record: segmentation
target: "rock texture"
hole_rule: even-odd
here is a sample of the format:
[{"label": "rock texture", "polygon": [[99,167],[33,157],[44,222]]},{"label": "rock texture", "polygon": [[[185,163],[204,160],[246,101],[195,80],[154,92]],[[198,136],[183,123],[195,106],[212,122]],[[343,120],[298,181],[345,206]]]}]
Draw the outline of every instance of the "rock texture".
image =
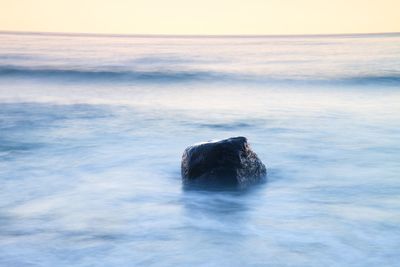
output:
[{"label": "rock texture", "polygon": [[193,145],[187,148],[184,152],[182,157],[181,170],[182,179],[185,184],[210,185],[223,186],[228,185],[235,186],[237,185],[242,186],[251,184],[262,181],[266,178],[267,171],[265,166],[258,157],[251,149],[245,137],[234,137],[218,141],[212,141]]}]

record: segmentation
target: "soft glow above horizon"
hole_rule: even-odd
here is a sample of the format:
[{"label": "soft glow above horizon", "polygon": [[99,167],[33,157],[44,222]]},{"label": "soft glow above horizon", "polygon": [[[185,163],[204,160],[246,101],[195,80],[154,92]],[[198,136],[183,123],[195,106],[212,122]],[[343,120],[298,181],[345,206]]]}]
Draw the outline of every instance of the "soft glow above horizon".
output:
[{"label": "soft glow above horizon", "polygon": [[75,32],[94,33],[139,34],[314,34],[400,32],[400,0],[395,0],[279,0],[249,0],[245,1],[233,0],[171,0],[167,1],[143,0],[0,0],[0,30],[11,31]]}]

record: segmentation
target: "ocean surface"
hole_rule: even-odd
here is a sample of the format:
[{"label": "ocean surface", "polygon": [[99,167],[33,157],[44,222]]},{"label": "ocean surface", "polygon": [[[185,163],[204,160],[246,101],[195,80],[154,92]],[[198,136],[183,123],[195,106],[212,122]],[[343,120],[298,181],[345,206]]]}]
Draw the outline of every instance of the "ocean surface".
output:
[{"label": "ocean surface", "polygon": [[[114,36],[27,34],[0,33],[0,267],[50,266],[48,267],[95,266],[216,266],[263,266],[272,267],[295,266],[313,267],[328,266],[399,266],[400,256],[400,34],[363,35],[239,37]],[[241,190],[212,191],[183,189],[180,175],[180,161],[183,150],[192,143],[243,135],[268,168],[268,181],[264,184]]]}]

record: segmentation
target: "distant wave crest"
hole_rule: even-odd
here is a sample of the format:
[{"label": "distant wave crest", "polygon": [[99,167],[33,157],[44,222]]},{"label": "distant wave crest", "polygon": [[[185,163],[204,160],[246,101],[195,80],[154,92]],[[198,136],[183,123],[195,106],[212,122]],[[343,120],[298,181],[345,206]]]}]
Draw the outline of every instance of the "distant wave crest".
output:
[{"label": "distant wave crest", "polygon": [[208,79],[217,78],[215,73],[203,71],[160,71],[156,70],[152,71],[120,70],[90,70],[46,68],[32,68],[10,67],[0,67],[0,76],[14,76],[38,78],[59,78],[79,80],[98,80],[103,81],[110,80],[114,81],[116,80],[127,81],[131,80],[144,81],[186,81],[202,79]]},{"label": "distant wave crest", "polygon": [[241,82],[267,83],[291,83],[307,85],[328,85],[332,84],[363,85],[379,85],[400,86],[400,75],[373,75],[334,77],[327,78],[315,77],[315,79],[309,77],[305,78],[294,78],[289,76],[283,77],[274,77],[266,75],[257,75],[246,73],[229,73],[214,71],[195,71],[173,70],[151,70],[153,71],[107,69],[105,70],[88,69],[46,68],[38,68],[6,66],[0,66],[0,77],[38,78],[43,79],[61,79],[69,81],[92,82],[108,82],[161,82],[165,83],[184,82],[209,81]]}]

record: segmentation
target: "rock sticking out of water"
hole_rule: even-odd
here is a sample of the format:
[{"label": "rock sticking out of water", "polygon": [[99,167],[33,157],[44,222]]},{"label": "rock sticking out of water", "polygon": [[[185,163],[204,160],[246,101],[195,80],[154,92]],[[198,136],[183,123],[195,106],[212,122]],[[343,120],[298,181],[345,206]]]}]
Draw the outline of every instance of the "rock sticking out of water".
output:
[{"label": "rock sticking out of water", "polygon": [[244,186],[256,183],[265,180],[267,172],[265,165],[261,161],[256,154],[250,147],[245,137],[233,137],[227,139],[216,141],[212,141],[193,145],[185,149],[182,157],[181,168],[181,173],[183,181],[185,185],[200,185],[223,186]]}]

